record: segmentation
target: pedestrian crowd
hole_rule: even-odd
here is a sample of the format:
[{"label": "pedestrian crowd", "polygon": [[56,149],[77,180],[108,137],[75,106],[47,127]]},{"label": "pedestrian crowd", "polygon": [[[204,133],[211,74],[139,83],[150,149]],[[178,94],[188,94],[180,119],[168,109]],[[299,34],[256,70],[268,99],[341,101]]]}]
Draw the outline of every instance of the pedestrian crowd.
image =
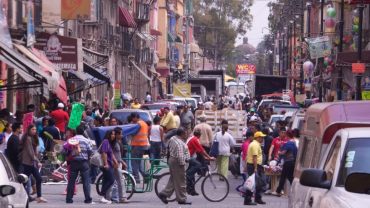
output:
[{"label": "pedestrian crowd", "polygon": [[[168,183],[164,190],[160,190],[159,197],[161,201],[167,204],[170,196],[175,193],[178,204],[191,204],[187,197],[199,195],[195,189],[195,174],[204,175],[211,160],[217,164],[217,172],[227,179],[231,165],[236,165],[232,155],[237,154],[235,140],[229,131],[229,124],[227,120],[221,120],[218,132],[213,132],[204,115],[199,116],[196,124],[193,106],[179,106],[175,109],[165,107],[159,111],[152,121],[144,121],[137,112],[132,112],[126,122],[138,125],[138,131],[128,139],[123,137],[122,128],[117,127],[123,123],[115,117],[109,117],[109,109],[106,105],[102,108],[95,102],[90,106],[85,105],[80,124],[74,129],[68,128],[71,112],[71,104],[58,103],[48,111],[43,111],[40,117],[35,117],[36,111],[35,105],[28,105],[26,112],[22,113],[17,112],[14,117],[7,109],[0,110],[0,151],[6,155],[17,173],[23,173],[31,178],[25,185],[30,201],[41,203],[48,202],[42,195],[43,167],[45,160],[58,161],[63,157],[61,166],[66,164],[68,172],[68,183],[66,189],[66,203],[73,203],[73,196],[77,193],[76,180],[80,176],[85,198],[84,203],[90,204],[94,203],[91,194],[91,184],[95,183],[98,173],[101,172],[103,178],[99,195],[103,198],[99,201],[104,204],[117,203],[128,203],[125,187],[125,179],[122,173],[128,167],[126,158],[128,153],[127,145],[131,146],[130,158],[142,158],[146,155],[153,159],[152,163],[158,165],[160,159],[167,158],[170,175]],[[230,97],[220,96],[218,100],[209,97],[205,103],[200,102],[197,110],[218,109],[225,108],[247,112],[245,140],[241,147],[239,171],[245,181],[252,175],[264,182],[256,185],[255,190],[243,190],[244,205],[266,204],[262,199],[263,192],[271,193],[277,196],[282,196],[286,178],[291,183],[293,179],[294,164],[297,152],[299,134],[297,130],[288,129],[285,121],[278,121],[273,129],[263,123],[269,117],[268,109],[264,108],[256,112],[257,103],[255,99],[236,97]],[[150,178],[140,160],[131,160],[132,173],[137,183],[147,183]],[[273,167],[281,167],[281,175],[279,184],[276,190],[271,190],[271,181],[276,179],[264,174]],[[102,141],[97,142],[93,127],[116,126],[111,130],[107,131]],[[123,108],[140,109],[141,103],[136,98],[129,102],[123,102]],[[152,102],[151,95],[147,92],[146,102]],[[217,148],[217,154],[213,154],[213,148]],[[97,157],[100,164],[93,163]]]}]

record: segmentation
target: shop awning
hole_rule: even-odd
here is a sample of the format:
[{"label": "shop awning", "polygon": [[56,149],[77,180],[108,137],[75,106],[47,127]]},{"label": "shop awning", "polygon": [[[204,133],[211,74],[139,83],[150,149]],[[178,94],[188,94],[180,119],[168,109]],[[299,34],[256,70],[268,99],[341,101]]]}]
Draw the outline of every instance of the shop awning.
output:
[{"label": "shop awning", "polygon": [[182,41],[181,37],[177,35],[175,41],[175,42],[182,43]]},{"label": "shop awning", "polygon": [[139,67],[138,67],[134,61],[130,61],[131,63],[134,67],[135,68],[149,81],[153,80],[151,79],[152,78],[148,76],[146,72],[145,72]]},{"label": "shop awning", "polygon": [[137,32],[136,35],[140,38],[145,41],[152,41],[156,40],[156,37],[152,35],[151,35],[148,33],[141,32]]},{"label": "shop awning", "polygon": [[[346,63],[350,64],[353,63],[357,63],[358,59],[358,53],[356,52],[339,52],[337,58],[339,64],[342,63]],[[370,51],[362,51],[362,63],[370,63]]]},{"label": "shop awning", "polygon": [[157,67],[156,70],[160,75],[162,77],[167,77],[170,73],[170,68],[168,67]]},{"label": "shop awning", "polygon": [[162,34],[162,32],[158,30],[154,29],[150,29],[150,34],[156,36],[161,36]]},{"label": "shop awning", "polygon": [[104,70],[98,69],[95,68],[91,66],[84,62],[83,67],[84,72],[91,76],[88,78],[91,79],[97,79],[106,83],[109,85],[111,82],[110,77],[109,79],[108,73],[104,72]]},{"label": "shop awning", "polygon": [[127,9],[122,7],[119,7],[119,24],[124,27],[131,28],[136,28],[137,26],[137,25],[133,17]]},{"label": "shop awning", "polygon": [[200,49],[199,45],[195,43],[191,43],[190,46],[190,52],[193,53],[200,53],[201,50]]}]

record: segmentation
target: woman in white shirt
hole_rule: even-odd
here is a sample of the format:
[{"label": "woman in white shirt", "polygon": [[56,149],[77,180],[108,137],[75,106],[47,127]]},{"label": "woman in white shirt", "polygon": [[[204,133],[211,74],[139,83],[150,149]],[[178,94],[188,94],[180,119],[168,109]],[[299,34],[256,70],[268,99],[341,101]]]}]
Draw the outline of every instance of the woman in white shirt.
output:
[{"label": "woman in white shirt", "polygon": [[217,165],[218,173],[226,177],[227,179],[228,174],[229,160],[229,156],[230,158],[232,148],[234,147],[236,143],[234,137],[233,139],[232,135],[227,132],[228,130],[228,123],[226,120],[222,120],[221,125],[222,129],[221,131],[216,133],[214,137],[214,141],[217,141],[219,144],[219,153],[217,157]]},{"label": "woman in white shirt", "polygon": [[[150,158],[153,159],[161,159],[162,144],[164,132],[163,127],[160,126],[160,117],[156,116],[153,121],[153,125],[151,126],[150,135]],[[155,164],[159,165],[159,161],[154,161],[154,165]]]}]

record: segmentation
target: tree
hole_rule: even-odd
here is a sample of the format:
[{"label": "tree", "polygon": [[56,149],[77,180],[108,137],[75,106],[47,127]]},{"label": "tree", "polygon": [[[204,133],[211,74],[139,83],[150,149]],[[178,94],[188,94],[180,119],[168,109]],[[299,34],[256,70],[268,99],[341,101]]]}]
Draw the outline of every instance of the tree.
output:
[{"label": "tree", "polygon": [[237,35],[244,35],[247,29],[251,27],[251,23],[252,17],[250,13],[250,8],[253,2],[252,0],[193,0],[194,14],[193,12],[194,20],[194,35],[199,45],[203,50],[206,57],[214,61],[215,68],[218,69],[221,62],[225,61],[231,57]]},{"label": "tree", "polygon": [[272,52],[274,48],[273,43],[273,39],[271,35],[269,34],[264,36],[263,41],[260,42],[257,46],[256,51],[257,49],[256,60],[256,65],[257,73],[264,74],[268,74],[272,72],[273,63],[272,56]]}]

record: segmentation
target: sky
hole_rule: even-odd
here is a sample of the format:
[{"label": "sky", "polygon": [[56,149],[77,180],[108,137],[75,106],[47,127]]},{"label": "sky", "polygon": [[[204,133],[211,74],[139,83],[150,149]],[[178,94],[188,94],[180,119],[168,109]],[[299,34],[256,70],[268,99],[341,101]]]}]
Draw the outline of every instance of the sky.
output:
[{"label": "sky", "polygon": [[[249,30],[245,36],[248,37],[249,43],[255,47],[259,44],[258,43],[262,40],[264,34],[268,34],[269,31],[267,29],[262,29],[268,27],[268,21],[269,9],[266,5],[271,1],[269,0],[254,0],[254,4],[251,8],[251,12],[253,16],[253,20],[251,29]],[[236,41],[236,45],[238,45],[242,44],[243,40],[243,38],[242,37],[238,37]]]}]

